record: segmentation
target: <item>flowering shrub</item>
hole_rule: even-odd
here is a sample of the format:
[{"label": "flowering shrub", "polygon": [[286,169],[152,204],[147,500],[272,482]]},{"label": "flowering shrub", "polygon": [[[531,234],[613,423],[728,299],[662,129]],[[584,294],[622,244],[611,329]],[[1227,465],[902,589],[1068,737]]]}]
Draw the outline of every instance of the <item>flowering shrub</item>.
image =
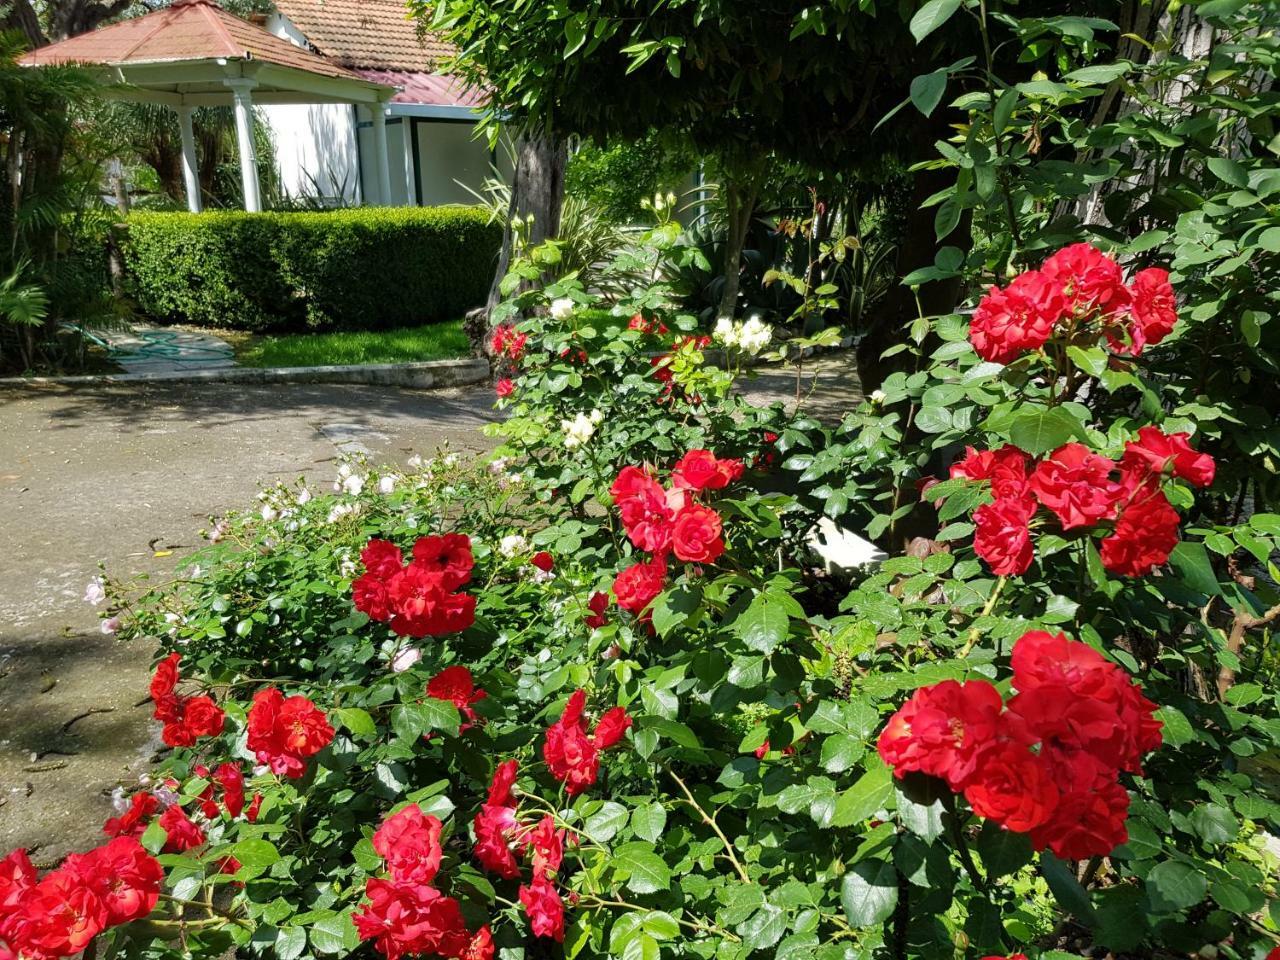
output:
[{"label": "flowering shrub", "polygon": [[[508,412],[494,461],[471,468],[438,458],[403,473],[345,464],[332,493],[275,488],[259,509],[216,526],[200,572],[139,596],[109,581],[102,613],[124,633],[162,641],[152,698],[172,751],[145,783],[130,786],[105,831],[138,844],[166,872],[154,910],[102,933],[109,947],[152,957],[220,955],[518,957],[1025,957],[1218,955],[1261,960],[1277,937],[1276,857],[1266,842],[1280,815],[1262,773],[1280,745],[1274,651],[1260,631],[1275,597],[1277,517],[1260,512],[1238,525],[1212,522],[1215,462],[1191,422],[1162,415],[1132,351],[1136,295],[1107,258],[1076,249],[1038,277],[1064,305],[1043,341],[1004,365],[978,357],[963,317],[922,320],[918,340],[938,338],[929,367],[897,377],[832,431],[733,399],[734,370],[714,367],[688,321],[666,307],[662,280],[607,314],[572,279],[520,292],[507,312]],[[87,881],[73,909],[38,896],[0,936],[21,957],[68,955],[106,928]],[[822,570],[805,547],[813,500],[897,551],[868,570]],[[0,879],[0,902],[41,883],[14,853]],[[1249,542],[1258,568],[1210,564]],[[32,932],[50,926],[79,932],[49,946]],[[779,492],[778,466],[793,470],[792,493]],[[936,535],[907,540],[910,523]]]}]

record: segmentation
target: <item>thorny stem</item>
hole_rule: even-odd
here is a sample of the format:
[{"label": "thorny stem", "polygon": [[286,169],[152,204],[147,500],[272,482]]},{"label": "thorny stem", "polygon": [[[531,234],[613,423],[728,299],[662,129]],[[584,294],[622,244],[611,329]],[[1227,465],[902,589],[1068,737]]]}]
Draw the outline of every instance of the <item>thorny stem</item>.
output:
[{"label": "thorny stem", "polygon": [[735,854],[733,846],[716,821],[696,800],[683,780],[673,770],[667,771],[683,792],[687,803],[697,811],[705,824],[711,828],[723,844],[727,858],[733,866],[742,882],[746,884],[753,884],[749,875]]},{"label": "thorny stem", "polygon": [[[614,907],[635,911],[649,912],[651,908],[621,900],[603,898],[593,894],[586,894],[581,896],[580,902],[587,906]],[[713,923],[675,918],[678,924],[694,930],[722,937],[732,942],[741,942],[739,937],[727,930]]]},{"label": "thorny stem", "polygon": [[[993,590],[977,619],[990,615],[1007,581],[1007,577],[1000,576]],[[967,657],[979,637],[981,632],[979,627],[975,626],[971,629],[966,643],[960,652],[960,658]]]}]

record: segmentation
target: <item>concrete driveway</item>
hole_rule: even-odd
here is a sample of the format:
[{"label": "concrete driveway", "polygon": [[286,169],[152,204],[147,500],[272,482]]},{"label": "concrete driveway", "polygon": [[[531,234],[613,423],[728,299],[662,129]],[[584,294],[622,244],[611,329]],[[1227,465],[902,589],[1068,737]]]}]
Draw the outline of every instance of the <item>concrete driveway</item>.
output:
[{"label": "concrete driveway", "polygon": [[267,387],[205,384],[65,390],[20,390],[0,394],[0,854],[27,845],[37,863],[51,863],[69,851],[99,842],[112,788],[141,774],[159,745],[145,699],[151,650],[101,635],[95,611],[81,599],[101,560],[114,575],[165,571],[202,542],[197,534],[211,515],[248,506],[255,492],[278,479],[332,480],[340,451],[359,443],[377,462],[403,462],[412,452],[431,453],[445,441],[457,450],[480,450],[488,442],[478,430],[492,415],[490,390],[416,392],[365,387],[288,385]]}]

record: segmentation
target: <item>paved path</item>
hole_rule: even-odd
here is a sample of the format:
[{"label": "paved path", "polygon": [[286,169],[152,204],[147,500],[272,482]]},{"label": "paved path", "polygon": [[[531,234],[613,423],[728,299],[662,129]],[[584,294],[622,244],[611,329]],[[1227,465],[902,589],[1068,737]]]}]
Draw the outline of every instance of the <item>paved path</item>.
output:
[{"label": "paved path", "polygon": [[302,475],[324,482],[333,479],[338,451],[360,443],[377,462],[403,462],[411,452],[431,453],[443,441],[460,450],[479,450],[488,442],[478,430],[491,414],[490,390],[418,392],[362,387],[289,385],[266,387],[209,384],[192,386],[25,390],[0,393],[0,652],[0,856],[17,845],[40,845],[34,858],[44,863],[96,841],[113,786],[142,772],[157,747],[145,697],[151,651],[101,635],[95,613],[81,598],[101,559],[115,574],[166,570],[201,543],[197,535],[212,513],[248,506],[261,486]]},{"label": "paved path", "polygon": [[[263,386],[208,384],[0,390],[0,645],[0,855],[19,845],[38,847],[33,857],[42,864],[97,842],[113,786],[141,774],[159,746],[145,695],[152,651],[101,635],[94,610],[81,599],[101,560],[115,576],[166,571],[201,543],[197,533],[213,514],[247,506],[264,485],[302,475],[325,483],[333,478],[340,450],[363,450],[376,462],[402,462],[413,452],[429,454],[444,441],[460,451],[478,451],[490,444],[478,429],[493,416],[489,388],[426,392],[370,387],[298,384]],[[856,381],[838,357],[816,362],[820,385],[805,407],[836,418],[859,399]],[[747,389],[760,402],[793,401],[794,373],[764,370]]]}]

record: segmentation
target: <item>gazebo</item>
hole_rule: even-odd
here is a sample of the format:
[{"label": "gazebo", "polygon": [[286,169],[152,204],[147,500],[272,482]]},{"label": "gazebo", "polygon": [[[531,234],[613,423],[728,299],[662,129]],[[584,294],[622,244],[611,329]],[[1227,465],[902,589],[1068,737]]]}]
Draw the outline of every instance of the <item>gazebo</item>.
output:
[{"label": "gazebo", "polygon": [[355,103],[365,105],[372,114],[373,144],[380,204],[390,204],[390,181],[384,108],[397,88],[364,78],[229,13],[210,0],[175,0],[172,6],[28,52],[18,62],[32,68],[52,64],[79,64],[100,70],[107,85],[107,97],[168,105],[176,111],[180,124],[184,181],[190,211],[200,212],[201,204],[192,116],[195,107],[231,105],[234,109],[245,209],[254,212],[262,210],[253,133],[253,104]]}]

